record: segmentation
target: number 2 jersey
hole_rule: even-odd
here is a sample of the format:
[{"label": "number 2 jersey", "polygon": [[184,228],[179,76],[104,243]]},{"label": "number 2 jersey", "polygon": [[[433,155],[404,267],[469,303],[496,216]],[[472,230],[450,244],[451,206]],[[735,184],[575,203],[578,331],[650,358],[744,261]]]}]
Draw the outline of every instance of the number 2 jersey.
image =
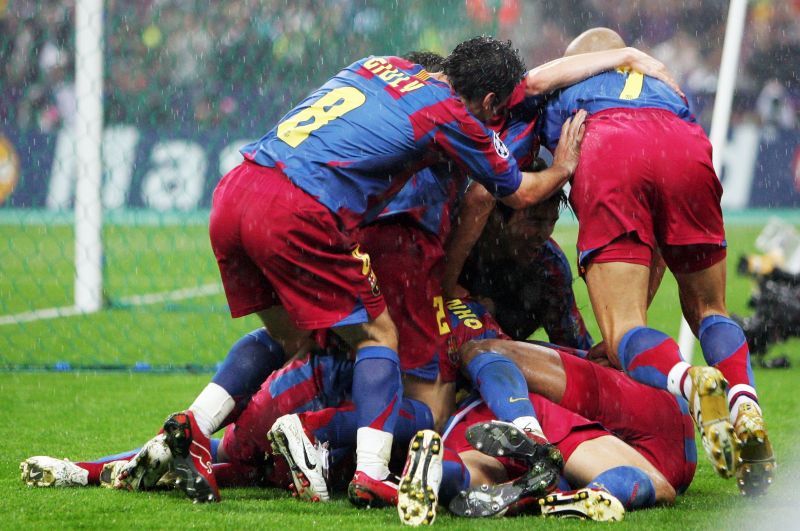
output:
[{"label": "number 2 jersey", "polygon": [[279,168],[295,184],[339,216],[345,229],[373,220],[416,171],[447,159],[451,160],[499,198],[514,193],[520,185],[521,175],[516,162],[498,135],[489,129],[470,113],[449,86],[434,79],[420,66],[396,57],[373,57],[357,61],[340,72],[286,115],[277,126],[259,140],[243,147],[241,151],[245,158],[262,166]]}]

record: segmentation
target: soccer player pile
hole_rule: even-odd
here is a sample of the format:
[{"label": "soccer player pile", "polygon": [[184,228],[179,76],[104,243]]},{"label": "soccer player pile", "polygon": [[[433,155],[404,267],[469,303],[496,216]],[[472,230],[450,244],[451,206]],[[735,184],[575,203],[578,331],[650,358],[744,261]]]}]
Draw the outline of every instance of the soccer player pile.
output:
[{"label": "soccer player pile", "polygon": [[[721,477],[735,477],[742,495],[763,495],[771,482],[776,463],[758,402],[744,334],[725,309],[725,240],[720,203],[721,187],[711,165],[711,146],[665,66],[597,27],[576,38],[561,59],[527,71],[512,44],[481,36],[459,44],[446,59],[429,53],[363,58],[342,70],[292,110],[261,139],[242,148],[243,162],[221,179],[214,194],[209,233],[233,318],[257,313],[265,325],[234,343],[217,374],[187,410],[169,415],[160,432],[140,449],[86,463],[34,456],[21,463],[23,481],[35,486],[99,485],[130,490],[179,487],[194,503],[220,501],[220,486],[287,486],[300,501],[325,502],[341,489],[356,507],[396,506],[401,522],[413,526],[433,524],[440,506],[469,518],[521,514],[614,521],[628,511],[671,502],[690,485],[696,468],[695,426],[706,454]],[[678,280],[682,310],[701,344],[707,367],[684,363],[675,340],[646,324],[647,307],[665,266]],[[569,264],[551,234],[570,181],[569,201],[579,221],[579,270],[587,285],[602,338],[595,346],[575,305]],[[541,143],[554,155],[549,169],[535,160]],[[552,343],[525,341],[538,327],[544,327]],[[222,439],[210,437],[226,426]]]}]

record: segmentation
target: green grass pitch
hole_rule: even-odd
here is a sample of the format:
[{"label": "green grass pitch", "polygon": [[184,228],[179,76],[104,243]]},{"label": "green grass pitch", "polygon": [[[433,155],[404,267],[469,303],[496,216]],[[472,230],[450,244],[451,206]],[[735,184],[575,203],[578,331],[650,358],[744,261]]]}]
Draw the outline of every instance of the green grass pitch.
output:
[{"label": "green grass pitch", "polygon": [[[20,365],[46,365],[61,361],[90,364],[214,365],[237,338],[258,325],[251,317],[233,321],[227,315],[222,294],[148,306],[115,305],[99,314],[36,321],[0,327],[0,376],[0,442],[0,528],[282,528],[287,529],[400,527],[394,510],[356,511],[339,495],[332,504],[301,504],[278,490],[224,489],[222,504],[195,507],[178,492],[132,493],[93,488],[77,489],[28,489],[19,479],[18,463],[26,457],[40,454],[76,459],[87,459],[134,448],[152,436],[168,413],[185,408],[209,379],[209,373],[145,374],[122,372],[36,372],[7,370]],[[695,482],[675,506],[627,514],[622,526],[675,529],[770,527],[771,518],[797,523],[799,500],[795,487],[800,475],[792,465],[793,441],[800,433],[795,416],[800,408],[797,368],[785,370],[756,370],[757,383],[780,466],[771,494],[760,500],[741,500],[733,482],[717,478],[701,454]],[[106,286],[112,303],[133,295],[179,289],[219,282],[203,224],[138,226],[118,225],[105,227]],[[73,236],[70,226],[39,224],[26,225],[0,224],[0,306],[0,316],[71,304]],[[745,313],[751,283],[734,272],[736,257],[751,250],[763,220],[747,224],[729,224],[729,305],[732,312]],[[471,521],[454,519],[441,510],[436,527],[464,529],[552,527],[578,527],[593,524],[520,518],[503,521]],[[676,288],[669,274],[650,312],[651,324],[673,335],[679,330]],[[555,233],[567,253],[574,253],[575,224],[567,223]],[[772,353],[787,353],[797,367],[800,362],[796,340],[774,348]],[[575,282],[579,304],[589,313],[588,300],[582,281]],[[597,336],[597,329],[590,317],[590,328]]]}]

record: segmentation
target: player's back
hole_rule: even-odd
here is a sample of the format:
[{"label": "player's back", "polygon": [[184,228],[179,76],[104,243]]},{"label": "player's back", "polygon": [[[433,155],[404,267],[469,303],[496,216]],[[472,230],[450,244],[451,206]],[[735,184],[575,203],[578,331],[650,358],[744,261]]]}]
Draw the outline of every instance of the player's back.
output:
[{"label": "player's back", "polygon": [[245,158],[264,166],[280,168],[294,183],[344,219],[346,225],[373,218],[414,172],[433,163],[446,151],[450,157],[462,146],[477,152],[463,157],[465,164],[488,176],[518,173],[515,166],[499,168],[488,159],[480,160],[482,146],[468,146],[470,138],[485,138],[492,145],[486,128],[468,113],[447,85],[431,78],[422,67],[396,57],[370,57],[356,62],[340,72],[281,119],[278,125],[258,141],[241,148]]},{"label": "player's back", "polygon": [[611,109],[658,109],[670,112],[682,120],[694,123],[694,117],[684,99],[662,81],[639,73],[615,70],[602,73],[555,92],[547,99],[540,124],[540,134],[549,150],[553,151],[558,142],[563,122],[580,109],[585,109],[589,115]]},{"label": "player's back", "polygon": [[397,195],[392,198],[377,218],[382,221],[402,219],[408,221],[438,237],[444,243],[450,231],[450,218],[452,209],[463,192],[466,185],[466,176],[451,163],[443,162],[420,170],[409,179]]},{"label": "player's back", "polygon": [[[439,237],[443,243],[448,238],[453,214],[456,206],[465,193],[469,183],[468,176],[459,168],[451,162],[444,162],[420,170],[409,179],[397,195],[392,198],[377,218],[382,220],[395,219],[401,216],[410,220],[423,229]],[[535,114],[532,118],[519,112],[505,120],[488,126],[499,134],[508,151],[514,158],[521,169],[531,165],[539,149],[538,138],[535,133]]]}]

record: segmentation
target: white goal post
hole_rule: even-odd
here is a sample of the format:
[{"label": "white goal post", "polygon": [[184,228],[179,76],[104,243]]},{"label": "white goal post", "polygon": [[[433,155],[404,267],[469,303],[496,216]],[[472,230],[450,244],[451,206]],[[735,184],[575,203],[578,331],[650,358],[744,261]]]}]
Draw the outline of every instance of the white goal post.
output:
[{"label": "white goal post", "polygon": [[102,178],[101,144],[103,125],[103,0],[77,0],[75,13],[76,35],[75,83],[76,111],[74,126],[76,158],[76,191],[74,208],[75,224],[75,271],[74,300],[76,310],[81,313],[98,312],[103,306],[102,209],[100,197]]},{"label": "white goal post", "polygon": [[[747,11],[747,0],[731,0],[729,8],[719,74],[712,117],[711,128],[709,137],[713,148],[713,165],[717,175],[721,175],[723,154],[726,146],[740,52]],[[695,338],[686,320],[682,317],[679,338],[679,346],[684,359],[691,363],[695,342]]]}]

